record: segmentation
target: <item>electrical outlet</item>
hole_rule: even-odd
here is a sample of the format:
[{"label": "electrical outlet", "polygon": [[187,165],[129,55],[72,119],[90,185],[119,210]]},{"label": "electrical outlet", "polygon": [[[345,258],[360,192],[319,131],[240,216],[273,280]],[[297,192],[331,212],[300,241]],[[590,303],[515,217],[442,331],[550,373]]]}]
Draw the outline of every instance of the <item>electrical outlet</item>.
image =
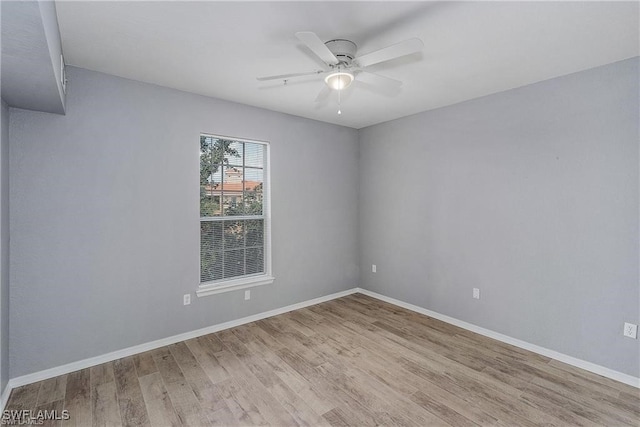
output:
[{"label": "electrical outlet", "polygon": [[623,335],[630,338],[637,339],[637,324],[625,323],[624,326]]},{"label": "electrical outlet", "polygon": [[473,288],[473,298],[476,299],[480,299],[480,292],[479,288]]},{"label": "electrical outlet", "polygon": [[372,272],[375,273],[377,272],[377,266],[374,264],[372,264]]},{"label": "electrical outlet", "polygon": [[250,300],[251,297],[250,290],[245,290],[244,296],[244,300]]},{"label": "electrical outlet", "polygon": [[183,299],[183,305],[190,305],[191,301],[191,295],[189,294],[184,294]]}]

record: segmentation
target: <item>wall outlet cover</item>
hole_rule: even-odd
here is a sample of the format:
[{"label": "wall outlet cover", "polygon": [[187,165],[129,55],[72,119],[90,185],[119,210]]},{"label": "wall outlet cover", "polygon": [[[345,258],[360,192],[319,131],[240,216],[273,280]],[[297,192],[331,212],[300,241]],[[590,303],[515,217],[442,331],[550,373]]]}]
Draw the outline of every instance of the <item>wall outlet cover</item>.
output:
[{"label": "wall outlet cover", "polygon": [[183,305],[190,305],[191,301],[191,295],[189,294],[184,294],[183,299]]},{"label": "wall outlet cover", "polygon": [[630,338],[637,339],[637,324],[625,323],[624,326],[623,335]]},{"label": "wall outlet cover", "polygon": [[480,292],[479,288],[473,288],[473,298],[476,299],[480,299]]}]

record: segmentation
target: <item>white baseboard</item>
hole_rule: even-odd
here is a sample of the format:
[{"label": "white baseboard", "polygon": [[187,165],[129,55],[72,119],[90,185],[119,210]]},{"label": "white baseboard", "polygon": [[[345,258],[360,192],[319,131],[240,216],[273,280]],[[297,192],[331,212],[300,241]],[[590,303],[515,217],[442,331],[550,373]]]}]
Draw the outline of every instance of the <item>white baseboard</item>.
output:
[{"label": "white baseboard", "polygon": [[0,397],[0,411],[4,411],[5,408],[9,398],[12,388],[11,388],[9,383],[8,382]]},{"label": "white baseboard", "polygon": [[267,318],[295,310],[303,308],[352,294],[357,292],[359,288],[353,288],[348,290],[309,300],[253,315],[195,330],[119,350],[102,355],[90,358],[10,379],[2,396],[2,411],[4,409],[10,393],[14,388],[62,375],[115,360],[183,341]]},{"label": "white baseboard", "polygon": [[487,329],[411,304],[364,289],[358,287],[357,292],[358,292],[389,303],[445,322],[462,328],[497,340],[559,361],[585,370],[629,385],[640,389],[640,378],[623,373],[549,349],[533,344]]}]

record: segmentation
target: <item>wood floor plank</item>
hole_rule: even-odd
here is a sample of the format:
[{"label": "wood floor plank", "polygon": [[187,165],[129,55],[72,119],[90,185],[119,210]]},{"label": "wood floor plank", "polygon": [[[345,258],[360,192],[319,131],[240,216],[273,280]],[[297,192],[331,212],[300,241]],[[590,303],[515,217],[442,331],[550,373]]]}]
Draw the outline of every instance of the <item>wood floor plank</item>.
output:
[{"label": "wood floor plank", "polygon": [[195,357],[184,342],[180,342],[169,346],[170,351],[192,389],[202,408],[206,409],[207,413],[227,409],[224,401],[218,389],[209,378]]},{"label": "wood floor plank", "polygon": [[207,413],[209,420],[213,426],[226,426],[237,425],[238,421],[225,403],[225,406],[219,410]]},{"label": "wood floor plank", "polygon": [[36,406],[46,405],[45,404],[56,401],[63,401],[65,396],[66,390],[67,375],[63,375],[42,381],[38,395]]},{"label": "wood floor plank", "polygon": [[411,400],[444,420],[452,426],[467,427],[479,426],[477,424],[463,415],[453,409],[448,405],[440,402],[434,399],[428,394],[418,391],[411,396]]},{"label": "wood floor plank", "polygon": [[337,427],[346,427],[356,425],[355,421],[351,420],[347,412],[343,411],[342,408],[335,408],[323,414],[323,418],[327,421],[329,425]]},{"label": "wood floor plank", "polygon": [[[207,337],[200,337],[186,341],[185,343],[192,353],[212,383],[216,384],[227,379],[231,376],[220,364],[216,356],[215,348]],[[220,345],[218,352],[224,348]]]},{"label": "wood floor plank", "polygon": [[157,371],[144,376],[139,377],[139,381],[142,393],[150,420],[150,424],[155,427],[160,427],[164,426],[171,427],[177,427],[182,425],[176,413],[167,391],[163,383],[159,372]]},{"label": "wood floor plank", "polygon": [[122,420],[125,427],[149,426],[150,423],[140,386],[133,357],[127,357],[113,361],[113,367],[119,407]]},{"label": "wood floor plank", "polygon": [[91,387],[93,387],[106,383],[115,381],[112,362],[108,362],[103,364],[97,365],[90,368],[90,383]]},{"label": "wood floor plank", "polygon": [[295,393],[281,381],[275,381],[268,389],[275,398],[292,417],[298,425],[305,426],[322,426],[329,425],[313,406],[313,404],[308,404],[304,396]]},{"label": "wood floor plank", "polygon": [[224,350],[224,346],[218,337],[217,334],[213,333],[199,338],[202,338],[201,343],[203,344],[207,343],[206,344],[214,353],[220,351]]},{"label": "wood floor plank", "polygon": [[62,425],[65,427],[81,427],[91,425],[92,421],[92,412],[90,376],[90,369],[83,369],[83,370],[72,372],[67,377],[65,398],[64,405],[64,409],[69,411],[69,419],[63,420]]},{"label": "wood floor plank", "polygon": [[151,352],[145,352],[133,356],[137,375],[140,377],[148,375],[157,372],[157,368],[153,359]]},{"label": "wood floor plank", "polygon": [[[36,419],[38,425],[46,427],[56,427],[61,426],[63,416],[62,413],[64,406],[64,400],[58,400],[45,403],[36,407],[33,415]],[[54,391],[54,394],[59,393],[58,391]]]},{"label": "wood floor plank", "polygon": [[620,392],[619,397],[619,399],[627,403],[627,404],[635,406],[636,408],[640,408],[640,390],[635,390],[635,391],[631,393],[625,392]]},{"label": "wood floor plank", "polygon": [[278,316],[256,322],[259,326],[272,336],[272,340],[275,340],[283,346],[293,351],[313,366],[318,366],[326,362],[326,361],[311,349],[309,347],[309,342],[308,337],[292,328],[288,327],[284,321]]},{"label": "wood floor plank", "polygon": [[311,327],[308,326],[301,322],[300,323],[294,315],[293,317],[291,312],[285,313],[280,316],[286,321],[289,326],[308,337],[312,337],[316,335],[316,331]]},{"label": "wood floor plank", "polygon": [[516,389],[522,391],[526,389],[532,377],[532,374],[515,369],[511,366],[507,365],[495,365],[492,367],[487,367],[480,372],[496,381],[498,381]]},{"label": "wood floor plank", "polygon": [[92,404],[92,425],[95,427],[117,427],[122,426],[122,420],[119,411],[117,398],[115,381],[107,382],[96,381],[91,388]]},{"label": "wood floor plank", "polygon": [[[426,394],[435,405],[443,405],[461,415],[467,419],[481,426],[493,426],[498,423],[498,419],[474,405],[466,401],[452,393],[433,384],[427,384],[422,390],[416,393],[421,393]],[[419,395],[414,394],[411,399],[419,398]],[[423,400],[419,404],[425,403]],[[433,408],[437,411],[439,409]]]},{"label": "wood floor plank", "polygon": [[[269,334],[264,330],[255,322],[240,326],[242,327],[232,329],[234,333],[240,340],[246,344],[250,342],[259,342],[265,345],[269,345],[271,347],[276,347],[281,348],[282,344],[274,340],[273,336]],[[239,329],[238,333],[235,332]]]},{"label": "wood floor plank", "polygon": [[167,347],[163,347],[152,352],[153,357],[176,413],[181,423],[185,425],[196,426],[209,426],[210,424],[206,413],[202,408],[188,382],[184,376],[177,363]]},{"label": "wood floor plank", "polygon": [[222,395],[230,412],[239,425],[269,425],[269,423],[260,412],[255,403],[246,392],[238,383],[237,378],[229,378],[217,384],[219,385]]},{"label": "wood floor plank", "polygon": [[640,426],[640,391],[632,387],[387,303],[361,294],[348,296],[171,345],[14,389],[6,406],[8,411],[69,411],[69,420],[48,420],[45,425],[66,426],[239,426],[262,425],[287,426],[482,426],[501,427],[524,426]]},{"label": "wood floor plank", "polygon": [[30,410],[34,409],[36,405],[41,384],[41,382],[34,383],[19,387],[15,389],[11,392],[10,398],[5,409],[11,411],[15,411]]}]

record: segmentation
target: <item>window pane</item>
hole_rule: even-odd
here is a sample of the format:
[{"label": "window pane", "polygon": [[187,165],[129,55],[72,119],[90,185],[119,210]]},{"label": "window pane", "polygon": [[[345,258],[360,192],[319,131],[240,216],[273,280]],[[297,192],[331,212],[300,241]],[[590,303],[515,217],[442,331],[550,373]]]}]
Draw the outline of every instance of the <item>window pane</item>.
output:
[{"label": "window pane", "polygon": [[264,168],[264,145],[260,144],[246,142],[244,145],[245,153],[244,151],[245,166],[250,167],[255,167]]},{"label": "window pane", "polygon": [[236,141],[224,140],[220,140],[223,141],[224,157],[224,164],[239,166],[243,166],[243,143]]},{"label": "window pane", "polygon": [[220,202],[221,202],[222,186],[222,169],[220,165],[211,165],[210,173],[202,183],[202,178],[203,174],[201,172],[200,199],[200,213],[201,217],[216,216],[220,216],[222,213]]},{"label": "window pane", "polygon": [[224,165],[222,169],[223,173],[222,174],[223,186],[224,190],[228,192],[233,191],[242,191],[243,168],[238,166],[230,166]]},{"label": "window pane", "polygon": [[201,282],[206,282],[223,279],[223,251],[214,251],[209,254],[201,256]]},{"label": "window pane", "polygon": [[243,215],[244,211],[243,195],[241,192],[239,195],[235,194],[230,195],[225,193],[223,197],[223,201],[224,213],[225,216],[238,216]]},{"label": "window pane", "polygon": [[216,189],[220,190],[222,187],[222,169],[223,171],[222,165],[214,164],[211,169],[211,173],[209,179],[208,178],[208,183],[212,184]]},{"label": "window pane", "polygon": [[223,148],[224,146],[220,140],[216,138],[208,136],[201,136],[201,161],[202,163],[204,153],[204,161],[210,165],[215,164],[221,164],[223,160]]},{"label": "window pane", "polygon": [[203,185],[200,185],[200,216],[205,217],[219,215],[221,214],[220,205],[220,183],[209,182]]},{"label": "window pane", "polygon": [[213,164],[212,155],[212,137],[202,136],[200,138],[200,181],[202,185],[206,181],[206,177],[210,174],[211,166]]},{"label": "window pane", "polygon": [[262,215],[263,211],[262,198],[262,192],[245,192],[245,215]]},{"label": "window pane", "polygon": [[222,235],[222,224],[214,222],[201,222],[201,234],[200,255],[201,267],[200,265],[201,277],[201,282],[204,282],[221,279],[222,277],[223,256],[221,251]]},{"label": "window pane", "polygon": [[231,278],[245,275],[244,261],[244,249],[225,251],[224,274],[224,278]]},{"label": "window pane", "polygon": [[224,221],[224,248],[225,250],[243,247],[245,242],[244,235],[244,221]]},{"label": "window pane", "polygon": [[222,222],[206,221],[200,221],[201,231],[201,248],[209,248],[215,251],[222,250]]},{"label": "window pane", "polygon": [[212,216],[214,211],[216,210],[214,200],[213,176],[217,169],[218,169],[214,162],[214,138],[206,136],[201,136],[200,141],[200,216]]},{"label": "window pane", "polygon": [[261,247],[263,246],[264,238],[264,220],[246,220],[245,223],[246,243],[246,247],[256,246]]},{"label": "window pane", "polygon": [[243,172],[241,167],[229,166],[224,166],[222,175],[223,183],[222,187],[223,191],[223,215],[225,216],[244,215],[243,192],[243,181],[242,183]]},{"label": "window pane", "polygon": [[244,170],[244,191],[245,213],[247,215],[263,215],[263,179],[264,174],[262,169],[246,168]]},{"label": "window pane", "polygon": [[261,247],[257,248],[248,248],[246,251],[246,274],[254,274],[264,272],[264,249]]},{"label": "window pane", "polygon": [[244,174],[243,178],[245,182],[245,189],[252,191],[255,191],[255,187],[263,184],[264,178],[264,173],[262,169],[251,168],[247,167],[248,168],[244,168]]}]

